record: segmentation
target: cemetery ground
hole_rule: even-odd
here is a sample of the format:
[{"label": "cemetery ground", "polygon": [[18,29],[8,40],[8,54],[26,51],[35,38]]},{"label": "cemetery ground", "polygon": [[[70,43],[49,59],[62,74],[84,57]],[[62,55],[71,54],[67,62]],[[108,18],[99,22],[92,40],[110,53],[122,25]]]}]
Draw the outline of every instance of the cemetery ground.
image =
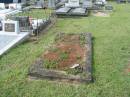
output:
[{"label": "cemetery ground", "polygon": [[[13,49],[7,54],[0,58],[0,97],[57,97],[129,97],[130,95],[130,67],[130,26],[129,28],[130,22],[130,8],[129,4],[120,4],[112,3],[114,10],[110,17],[96,17],[92,16],[79,18],[66,18],[58,19],[56,24],[49,30],[45,34],[41,34],[37,42],[27,41]],[[28,70],[30,66],[41,54],[46,48],[52,44],[58,32],[72,33],[91,32],[93,36],[93,74],[94,82],[89,84],[73,84],[54,82],[50,82],[46,80],[32,80],[28,79]]]},{"label": "cemetery ground", "polygon": [[49,9],[44,9],[46,10],[42,9],[32,9],[29,11],[22,12],[17,14],[19,16],[31,16],[29,17],[39,19],[44,18],[48,18],[50,14],[52,11]]}]

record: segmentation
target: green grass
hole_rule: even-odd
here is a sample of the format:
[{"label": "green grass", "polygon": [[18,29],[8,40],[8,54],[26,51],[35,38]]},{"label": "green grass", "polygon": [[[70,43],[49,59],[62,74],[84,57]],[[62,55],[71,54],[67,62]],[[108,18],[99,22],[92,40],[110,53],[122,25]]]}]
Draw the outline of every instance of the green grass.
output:
[{"label": "green grass", "polygon": [[48,18],[50,15],[52,11],[49,9],[32,9],[29,11],[22,12],[17,14],[19,16],[28,16],[34,18],[39,18],[37,19],[44,18]]},{"label": "green grass", "polygon": [[[111,16],[106,18],[101,17],[97,17],[91,16],[82,18],[72,19],[73,18],[67,19],[58,19],[56,25],[48,31],[46,35],[41,35],[38,43],[36,44],[28,41],[20,45],[13,49],[7,54],[0,58],[0,96],[3,97],[130,97],[130,73],[125,73],[125,69],[126,69],[130,59],[130,4],[120,4],[112,3],[115,9]],[[46,80],[39,80],[37,81],[33,80],[29,80],[27,75],[28,69],[35,59],[40,56],[43,51],[53,42],[53,41],[57,32],[63,32],[68,33],[72,32],[74,33],[87,32],[91,32],[93,36],[93,48],[94,52],[93,57],[93,69],[94,83],[89,84],[73,85],[65,83],[56,83],[50,82]]]}]

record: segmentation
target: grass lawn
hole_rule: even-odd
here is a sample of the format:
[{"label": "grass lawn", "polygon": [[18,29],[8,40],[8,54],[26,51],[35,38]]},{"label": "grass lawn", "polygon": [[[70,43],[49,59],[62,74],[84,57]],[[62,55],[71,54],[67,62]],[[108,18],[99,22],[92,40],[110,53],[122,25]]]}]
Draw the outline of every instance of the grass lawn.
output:
[{"label": "grass lawn", "polygon": [[51,12],[51,10],[49,9],[43,10],[45,9],[32,9],[29,11],[22,12],[17,14],[19,16],[29,16],[33,18],[39,18],[37,19],[44,18],[48,18]]},{"label": "grass lawn", "polygon": [[[75,18],[58,19],[56,25],[49,30],[46,34],[40,36],[38,43],[28,41],[22,44],[11,50],[8,54],[1,57],[0,62],[0,97],[130,97],[130,73],[127,72],[128,65],[130,64],[130,4],[120,4],[112,3],[114,7],[114,11],[111,15],[111,17],[96,17],[92,16],[73,19]],[[55,37],[58,32],[72,33],[88,32],[92,32],[93,36],[93,48],[94,52],[93,57],[93,74],[95,82],[90,84],[73,85],[65,83],[58,83],[50,82],[46,80],[39,80],[35,81],[33,80],[29,80],[27,75],[28,69],[37,57],[39,57],[48,45],[51,45]]]}]

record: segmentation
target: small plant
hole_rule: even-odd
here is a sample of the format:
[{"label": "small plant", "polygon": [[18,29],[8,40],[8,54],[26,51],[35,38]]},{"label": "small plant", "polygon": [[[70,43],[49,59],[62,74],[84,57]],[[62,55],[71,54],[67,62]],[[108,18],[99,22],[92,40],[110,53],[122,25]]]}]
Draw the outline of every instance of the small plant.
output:
[{"label": "small plant", "polygon": [[56,60],[46,60],[48,59],[44,60],[44,67],[49,69],[52,68],[56,68],[58,64],[58,61]]},{"label": "small plant", "polygon": [[78,59],[76,60],[80,60],[82,58],[81,55],[78,54],[76,58]]},{"label": "small plant", "polygon": [[83,69],[80,67],[72,69],[71,68],[64,70],[68,73],[66,74],[69,74],[75,75],[83,73]]},{"label": "small plant", "polygon": [[69,52],[61,52],[60,55],[60,59],[63,60],[68,59],[69,56]]},{"label": "small plant", "polygon": [[57,41],[62,40],[65,34],[61,32],[60,34],[59,32],[55,38],[56,43]]},{"label": "small plant", "polygon": [[86,43],[86,38],[84,34],[81,34],[80,37],[80,44],[83,45]]},{"label": "small plant", "polygon": [[50,51],[55,52],[56,52],[60,49],[56,48],[51,48]]}]

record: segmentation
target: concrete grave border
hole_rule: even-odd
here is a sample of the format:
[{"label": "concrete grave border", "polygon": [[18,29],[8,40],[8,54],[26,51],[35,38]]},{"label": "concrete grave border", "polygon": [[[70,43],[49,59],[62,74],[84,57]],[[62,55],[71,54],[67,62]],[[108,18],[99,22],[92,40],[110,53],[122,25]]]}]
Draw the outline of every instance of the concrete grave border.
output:
[{"label": "concrete grave border", "polygon": [[43,68],[43,63],[44,63],[42,59],[40,58],[39,58],[33,63],[29,69],[28,75],[31,77],[35,78],[36,79],[47,79],[53,81],[57,80],[60,81],[73,82],[84,83],[88,83],[92,82],[92,37],[91,33],[85,33],[85,34],[87,38],[87,45],[86,43],[87,47],[87,51],[86,64],[84,68],[82,69],[84,70],[83,73],[84,71],[87,75],[86,77],[82,77],[75,75],[67,74],[63,71],[53,70]]}]

